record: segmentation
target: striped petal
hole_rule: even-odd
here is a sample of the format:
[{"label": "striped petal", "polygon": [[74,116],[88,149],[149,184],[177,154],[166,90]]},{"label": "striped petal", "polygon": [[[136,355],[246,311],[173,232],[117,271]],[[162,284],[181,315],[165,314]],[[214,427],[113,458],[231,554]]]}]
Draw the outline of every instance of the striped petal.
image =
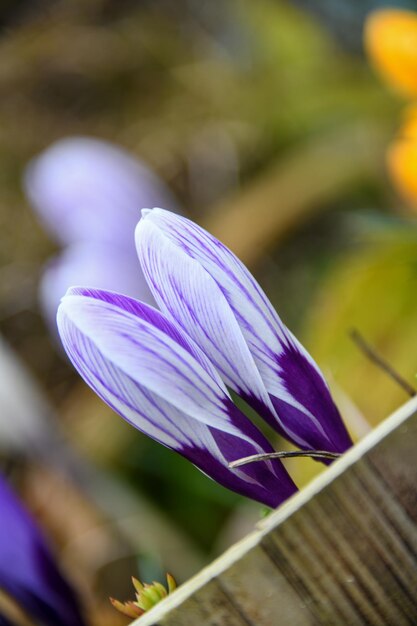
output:
[{"label": "striped petal", "polygon": [[63,300],[58,312],[58,328],[65,348],[74,365],[86,381],[106,403],[133,425],[162,444],[179,452],[212,478],[227,487],[271,506],[275,506],[292,494],[296,488],[281,463],[253,464],[238,470],[229,470],[228,463],[237,458],[272,449],[267,440],[233,404],[222,381],[210,362],[197,346],[175,324],[151,307],[121,295],[103,291],[78,288],[71,290]]},{"label": "striped petal", "polygon": [[139,257],[145,277],[155,299],[162,311],[176,321],[209,357],[227,385],[268,418],[275,423],[275,412],[253,357],[234,313],[218,284],[198,261],[194,259],[167,237],[163,231],[150,219],[142,219],[137,228],[137,244]]},{"label": "striped petal", "polygon": [[[145,276],[158,304],[186,330],[214,362],[226,383],[244,397],[278,431],[302,448],[342,452],[350,446],[351,442],[321,372],[311,357],[281,321],[262,289],[247,269],[231,251],[215,238],[192,222],[162,209],[144,210],[136,231],[136,245]],[[255,391],[252,396],[248,392],[252,387]]]}]

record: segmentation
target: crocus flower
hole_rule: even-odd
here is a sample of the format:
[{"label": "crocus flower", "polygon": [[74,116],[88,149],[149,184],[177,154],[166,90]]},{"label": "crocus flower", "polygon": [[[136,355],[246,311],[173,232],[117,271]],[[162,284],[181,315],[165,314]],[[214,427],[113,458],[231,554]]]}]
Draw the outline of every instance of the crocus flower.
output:
[{"label": "crocus flower", "polygon": [[367,53],[375,68],[392,88],[406,96],[417,97],[417,12],[396,8],[381,8],[370,13],[366,19],[364,33],[364,42]]},{"label": "crocus flower", "polygon": [[206,356],[179,327],[154,308],[122,295],[104,291],[73,287],[64,297],[58,311],[58,328],[64,346],[73,364],[90,387],[111,407],[134,426],[157,441],[183,455],[201,470],[223,486],[268,505],[274,507],[294,493],[296,487],[280,462],[255,463],[236,470],[229,469],[228,463],[238,458],[264,452],[271,452],[272,448],[260,431],[236,408],[217,372]]},{"label": "crocus flower", "polygon": [[320,370],[311,357],[281,321],[264,292],[247,269],[229,249],[207,232],[189,220],[162,209],[142,210],[143,216],[136,229],[136,244],[143,271],[156,301],[163,312],[178,323],[209,357],[226,384],[243,398],[265,418],[269,424],[301,448],[341,453],[352,444]]},{"label": "crocus flower", "polygon": [[[83,626],[84,624],[75,594],[62,575],[55,562],[43,536],[34,521],[7,484],[4,478],[0,476],[0,589],[6,592],[32,618],[44,626]],[[8,623],[5,616],[3,622]]]}]

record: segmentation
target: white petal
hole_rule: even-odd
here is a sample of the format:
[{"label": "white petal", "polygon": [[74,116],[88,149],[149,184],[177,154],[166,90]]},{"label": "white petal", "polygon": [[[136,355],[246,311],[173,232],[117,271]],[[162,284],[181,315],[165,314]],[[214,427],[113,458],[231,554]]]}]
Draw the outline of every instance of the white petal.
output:
[{"label": "white petal", "polygon": [[140,221],[136,230],[137,249],[142,268],[155,299],[163,311],[177,321],[205,352],[218,370],[226,384],[245,397],[254,397],[273,413],[273,408],[256,366],[234,314],[225,296],[215,281],[199,262],[190,257],[184,250],[170,240],[162,230],[149,219],[145,218]]},{"label": "white petal", "polygon": [[[88,350],[92,364],[96,353],[101,356],[95,372],[96,379],[103,379],[103,384],[109,387],[126,388],[121,396],[126,397],[132,392],[132,381],[140,386],[141,392],[156,396],[190,417],[227,432],[237,432],[231,422],[224,404],[229,395],[219,379],[214,380],[193,357],[189,352],[163,332],[148,322],[116,306],[91,298],[69,295],[64,298],[59,309],[58,321],[60,332],[71,358],[76,359],[79,352],[78,343]],[[113,367],[108,373],[111,380],[106,381],[103,375],[109,364]],[[75,332],[74,339],[67,339]],[[138,402],[132,402],[132,406],[136,406]]]}]

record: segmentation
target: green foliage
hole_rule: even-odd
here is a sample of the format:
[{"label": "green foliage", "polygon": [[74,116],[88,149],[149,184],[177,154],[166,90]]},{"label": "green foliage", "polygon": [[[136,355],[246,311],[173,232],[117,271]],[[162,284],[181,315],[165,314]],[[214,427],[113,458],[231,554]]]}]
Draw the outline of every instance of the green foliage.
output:
[{"label": "green foliage", "polygon": [[348,336],[349,329],[356,328],[392,366],[410,380],[417,367],[416,355],[413,346],[417,345],[417,298],[415,288],[417,276],[417,232],[413,221],[395,229],[391,226],[376,233],[371,241],[343,257],[330,272],[327,280],[321,285],[315,306],[311,309],[306,327],[307,342],[320,363],[327,365],[336,381],[357,405],[371,424],[376,424],[406,400],[405,392],[363,356]]}]

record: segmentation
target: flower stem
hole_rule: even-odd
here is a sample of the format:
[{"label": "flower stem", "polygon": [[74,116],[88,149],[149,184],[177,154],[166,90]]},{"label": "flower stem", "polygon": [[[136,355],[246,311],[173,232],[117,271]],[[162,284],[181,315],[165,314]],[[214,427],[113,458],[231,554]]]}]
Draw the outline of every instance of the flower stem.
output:
[{"label": "flower stem", "polygon": [[411,385],[384,359],[376,352],[374,348],[370,346],[360,333],[356,329],[352,329],[349,334],[351,338],[363,353],[376,365],[396,382],[410,397],[414,397],[417,393],[415,388]]},{"label": "flower stem", "polygon": [[272,459],[281,459],[297,457],[306,457],[316,459],[336,459],[342,455],[340,453],[324,451],[278,451],[280,452],[266,453],[253,455],[239,459],[229,463],[229,468],[236,468],[253,462],[264,461]]}]

